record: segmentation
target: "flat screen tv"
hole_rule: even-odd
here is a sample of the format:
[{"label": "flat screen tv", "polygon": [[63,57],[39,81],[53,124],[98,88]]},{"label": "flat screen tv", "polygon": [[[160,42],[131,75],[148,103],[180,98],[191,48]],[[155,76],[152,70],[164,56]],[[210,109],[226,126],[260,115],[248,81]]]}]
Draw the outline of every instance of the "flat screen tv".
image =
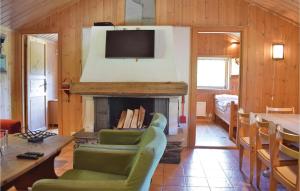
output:
[{"label": "flat screen tv", "polygon": [[106,46],[105,57],[108,58],[154,58],[154,49],[155,31],[153,30],[117,30],[113,31],[107,31],[106,34]]}]

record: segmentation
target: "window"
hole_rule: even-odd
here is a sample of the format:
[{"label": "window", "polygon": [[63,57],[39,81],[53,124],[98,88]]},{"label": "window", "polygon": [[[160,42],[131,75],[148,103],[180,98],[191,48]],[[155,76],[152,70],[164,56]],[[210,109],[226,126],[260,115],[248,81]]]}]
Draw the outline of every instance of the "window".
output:
[{"label": "window", "polygon": [[228,65],[229,65],[230,60],[231,59],[218,57],[204,58],[200,57],[202,58],[198,58],[197,65],[197,85],[198,89],[228,89],[229,73]]}]

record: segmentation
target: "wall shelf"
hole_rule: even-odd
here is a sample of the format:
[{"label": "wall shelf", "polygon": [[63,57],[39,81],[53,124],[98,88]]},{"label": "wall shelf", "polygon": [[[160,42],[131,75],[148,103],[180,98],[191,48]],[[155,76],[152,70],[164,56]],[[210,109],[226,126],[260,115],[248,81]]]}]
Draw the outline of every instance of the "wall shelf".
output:
[{"label": "wall shelf", "polygon": [[91,95],[117,96],[179,96],[186,95],[188,90],[188,85],[184,82],[79,82],[77,83],[70,83],[70,94]]}]

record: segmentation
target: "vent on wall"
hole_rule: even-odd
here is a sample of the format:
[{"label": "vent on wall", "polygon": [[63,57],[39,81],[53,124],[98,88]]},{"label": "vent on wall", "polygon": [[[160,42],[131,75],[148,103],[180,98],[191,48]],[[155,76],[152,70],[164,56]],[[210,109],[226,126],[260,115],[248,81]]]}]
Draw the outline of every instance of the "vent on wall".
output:
[{"label": "vent on wall", "polygon": [[207,116],[206,111],[206,102],[197,102],[196,111],[197,118],[198,116],[201,117],[206,117]]}]

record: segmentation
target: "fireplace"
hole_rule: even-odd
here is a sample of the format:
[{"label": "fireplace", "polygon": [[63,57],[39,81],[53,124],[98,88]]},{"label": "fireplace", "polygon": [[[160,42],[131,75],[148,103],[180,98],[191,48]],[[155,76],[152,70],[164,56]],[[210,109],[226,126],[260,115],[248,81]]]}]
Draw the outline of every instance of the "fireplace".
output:
[{"label": "fireplace", "polygon": [[126,111],[128,109],[134,110],[142,106],[145,110],[145,116],[143,126],[148,127],[150,123],[154,112],[158,112],[164,114],[166,117],[168,122],[165,130],[165,134],[169,135],[169,98],[155,98],[133,97],[94,97],[94,132],[99,131],[102,129],[110,129],[116,127],[120,118],[122,111]]}]

